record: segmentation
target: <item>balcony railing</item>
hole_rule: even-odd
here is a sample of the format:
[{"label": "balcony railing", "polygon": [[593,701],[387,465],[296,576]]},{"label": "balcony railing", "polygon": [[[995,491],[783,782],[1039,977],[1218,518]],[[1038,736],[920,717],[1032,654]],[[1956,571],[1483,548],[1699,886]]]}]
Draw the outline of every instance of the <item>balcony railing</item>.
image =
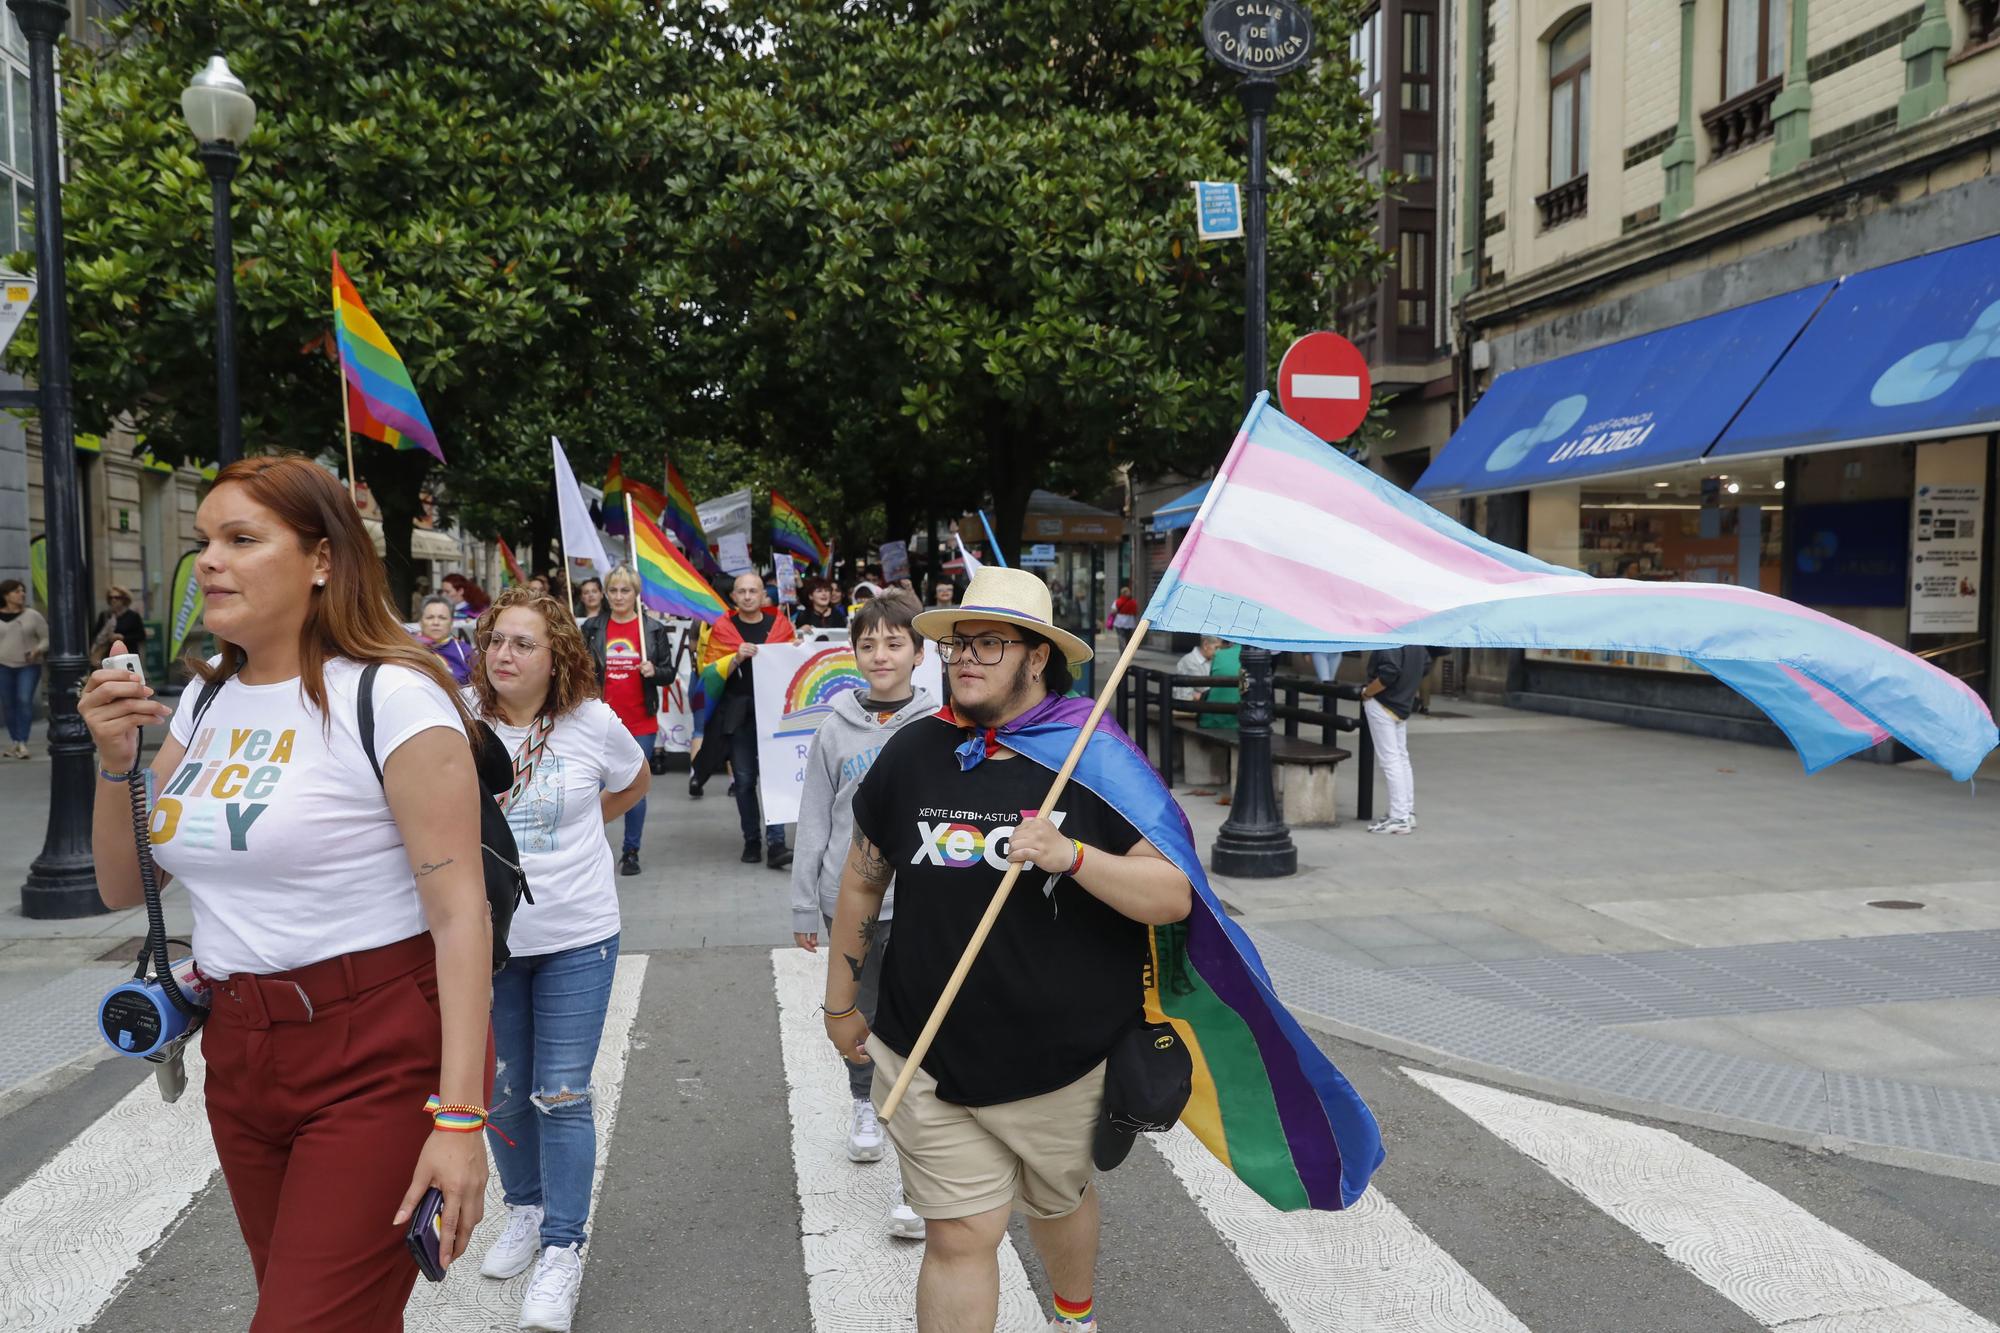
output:
[{"label": "balcony railing", "polygon": [[1701,119],[1710,137],[1712,159],[1723,157],[1773,135],[1771,105],[1783,85],[1783,78],[1775,76],[1703,113]]},{"label": "balcony railing", "polygon": [[1537,198],[1543,230],[1548,230],[1584,215],[1587,211],[1588,193],[1588,172],[1554,187]]}]

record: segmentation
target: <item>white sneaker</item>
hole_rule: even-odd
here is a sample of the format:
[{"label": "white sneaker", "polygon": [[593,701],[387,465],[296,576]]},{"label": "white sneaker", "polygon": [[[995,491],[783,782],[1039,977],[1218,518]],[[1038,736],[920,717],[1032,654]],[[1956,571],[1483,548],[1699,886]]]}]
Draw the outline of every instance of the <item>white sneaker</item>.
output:
[{"label": "white sneaker", "polygon": [[1094,1316],[1089,1320],[1079,1323],[1071,1321],[1065,1321],[1059,1318],[1052,1319],[1049,1325],[1050,1333],[1095,1333],[1097,1326]]},{"label": "white sneaker", "polygon": [[893,1194],[887,1221],[888,1232],[893,1237],[914,1240],[924,1240],[926,1236],[926,1224],[924,1219],[909,1207],[899,1184]]},{"label": "white sneaker", "polygon": [[1414,820],[1406,819],[1384,818],[1369,826],[1367,832],[1374,834],[1407,835],[1414,832]]},{"label": "white sneaker", "polygon": [[524,1330],[538,1330],[544,1333],[569,1333],[580,1292],[582,1264],[577,1245],[551,1246],[543,1250],[523,1301],[518,1327]]},{"label": "white sneaker", "polygon": [[503,1280],[512,1278],[525,1271],[535,1259],[539,1248],[539,1228],[544,1216],[544,1209],[539,1206],[519,1206],[507,1205],[506,1220],[501,1233],[485,1253],[480,1270],[484,1277]]},{"label": "white sneaker", "polygon": [[853,1100],[853,1111],[850,1132],[847,1143],[847,1154],[850,1160],[858,1163],[880,1161],[884,1154],[884,1136],[872,1100],[865,1098],[858,1098]]}]

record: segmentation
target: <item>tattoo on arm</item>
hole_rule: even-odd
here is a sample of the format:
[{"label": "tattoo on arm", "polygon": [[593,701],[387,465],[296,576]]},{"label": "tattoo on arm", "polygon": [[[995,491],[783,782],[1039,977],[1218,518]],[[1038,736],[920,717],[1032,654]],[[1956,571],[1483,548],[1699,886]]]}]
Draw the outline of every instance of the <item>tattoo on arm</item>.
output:
[{"label": "tattoo on arm", "polygon": [[438,863],[424,862],[415,873],[415,878],[423,878],[454,863],[456,858],[449,858]]},{"label": "tattoo on arm", "polygon": [[860,936],[864,952],[872,950],[880,932],[878,915],[870,915],[863,920],[860,927]]},{"label": "tattoo on arm", "polygon": [[859,985],[863,972],[863,961],[851,955],[842,954],[851,971],[854,981]]},{"label": "tattoo on arm", "polygon": [[853,834],[850,854],[848,863],[870,887],[883,887],[889,884],[893,877],[893,869],[884,855],[861,831],[857,825]]}]

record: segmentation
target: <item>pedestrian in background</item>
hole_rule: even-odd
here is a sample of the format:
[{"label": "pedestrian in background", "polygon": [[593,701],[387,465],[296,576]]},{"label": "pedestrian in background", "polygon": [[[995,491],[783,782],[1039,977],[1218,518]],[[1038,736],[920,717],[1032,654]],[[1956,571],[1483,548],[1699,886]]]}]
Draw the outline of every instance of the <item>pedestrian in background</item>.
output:
[{"label": "pedestrian in background", "polygon": [[600,580],[592,576],[576,586],[578,603],[576,620],[579,625],[598,615],[604,608],[604,589]]},{"label": "pedestrian in background", "polygon": [[28,744],[34,713],[36,693],[49,643],[48,625],[41,612],[27,606],[25,584],[16,578],[0,582],[0,706],[4,706],[9,743],[8,757],[23,760],[31,758]]},{"label": "pedestrian in background", "polygon": [[814,577],[806,582],[803,589],[805,600],[797,615],[796,624],[799,629],[842,628],[848,624],[848,616],[844,607],[839,604],[837,590],[830,580],[822,577]]},{"label": "pedestrian in background", "polygon": [[1131,586],[1121,586],[1113,605],[1110,627],[1116,631],[1121,647],[1129,642],[1138,622],[1139,607],[1132,595]]},{"label": "pedestrian in background", "polygon": [[[1177,662],[1174,674],[1181,676],[1210,676],[1215,657],[1224,644],[1224,640],[1212,635],[1201,635],[1197,644]],[[1203,700],[1209,695],[1211,687],[1176,687],[1173,697],[1180,702],[1193,702]]]},{"label": "pedestrian in background", "polygon": [[90,663],[94,667],[101,664],[114,637],[122,640],[128,653],[141,654],[146,632],[142,616],[133,607],[132,594],[122,586],[112,585],[107,591],[107,607],[98,613],[93,625],[93,638],[89,654]]},{"label": "pedestrian in background", "polygon": [[947,579],[937,579],[934,584],[932,600],[930,604],[931,608],[950,607],[955,603],[956,590],[951,580]]},{"label": "pedestrian in background", "polygon": [[763,644],[789,642],[796,638],[794,627],[782,611],[765,608],[763,579],[752,571],[737,576],[730,593],[735,610],[708,630],[698,671],[733,655],[736,662],[727,670],[723,695],[713,708],[692,766],[690,786],[693,795],[726,763],[730,767],[744,845],[740,860],[747,865],[763,859],[771,869],[784,869],[792,863],[793,853],[785,845],[784,824],[763,824],[758,787],[758,755],[754,703],[754,660]]},{"label": "pedestrian in background", "polygon": [[[78,707],[99,754],[91,850],[104,905],[129,909],[143,899],[128,783],[139,767],[137,728],[169,724],[153,764],[152,855],[192,900],[194,958],[211,985],[212,1004],[201,1032],[206,1114],[258,1288],[251,1329],[359,1333],[398,1330],[417,1272],[404,1235],[426,1191],[441,1190],[440,1255],[447,1264],[465,1250],[484,1209],[492,943],[479,837],[480,801],[472,739],[479,734],[445,668],[394,616],[380,559],[344,487],[303,455],[260,455],[225,466],[196,514],[197,574],[206,592],[202,624],[221,646],[171,712],[143,681],[109,668],[92,673]],[[359,734],[362,683],[372,699],[374,760]],[[225,784],[196,782],[222,755],[240,761]]]},{"label": "pedestrian in background", "polygon": [[[911,681],[925,648],[912,623],[920,608],[909,595],[895,591],[866,604],[852,622],[852,652],[868,687],[836,694],[831,712],[815,734],[805,766],[792,875],[794,939],[800,948],[816,953],[822,929],[830,933],[843,870],[852,846],[854,793],[891,736],[908,722],[934,714],[940,701]],[[872,1100],[873,1065],[848,1063],[852,1109],[846,1152],[852,1162],[877,1162],[885,1154],[882,1130]],[[894,900],[893,886],[885,891],[861,972],[856,1003],[864,1019],[873,1022],[884,955],[890,940]],[[905,1202],[899,1185],[889,1206],[888,1229],[892,1236],[922,1240],[925,1222]]]},{"label": "pedestrian in background", "polygon": [[453,616],[458,619],[476,619],[490,603],[490,599],[482,588],[463,574],[454,573],[444,577],[441,584],[444,594],[453,600]]},{"label": "pedestrian in background", "polygon": [[470,680],[474,656],[466,643],[454,634],[452,608],[448,599],[440,594],[427,599],[421,608],[417,638],[442,660],[458,684],[463,685]]},{"label": "pedestrian in background", "polygon": [[[649,763],[657,742],[661,687],[666,682],[665,667],[671,660],[671,632],[665,621],[650,616],[639,607],[639,580],[632,570],[620,566],[606,579],[607,608],[581,626],[582,637],[595,663],[598,682],[603,698],[638,744]],[[643,796],[625,812],[619,874],[637,876],[647,804]]]},{"label": "pedestrian in background", "polygon": [[1368,832],[1404,836],[1415,831],[1414,780],[1407,744],[1407,719],[1414,710],[1419,689],[1430,662],[1428,650],[1418,645],[1374,650],[1367,660],[1363,710],[1388,792],[1389,814],[1368,827]]},{"label": "pedestrian in background", "polygon": [[505,1280],[536,1266],[521,1306],[519,1328],[566,1333],[577,1303],[596,1158],[591,1082],[619,951],[621,926],[613,860],[603,827],[644,799],[650,780],[645,752],[613,710],[599,698],[595,662],[566,607],[528,586],[505,591],[478,621],[479,666],[466,698],[475,715],[489,722],[514,757],[515,783],[501,799],[520,854],[534,906],[516,916],[509,933],[510,960],[494,978],[492,1019],[497,1058],[492,1122],[503,1136],[493,1146],[506,1204],[506,1223],[483,1257],[481,1273]]}]

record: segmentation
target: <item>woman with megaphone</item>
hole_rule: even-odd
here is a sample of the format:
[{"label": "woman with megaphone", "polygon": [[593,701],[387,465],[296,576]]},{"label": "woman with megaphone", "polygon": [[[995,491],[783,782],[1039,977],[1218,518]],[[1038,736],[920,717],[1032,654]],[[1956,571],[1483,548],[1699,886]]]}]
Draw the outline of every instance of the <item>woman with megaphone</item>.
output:
[{"label": "woman with megaphone", "polygon": [[[446,666],[404,631],[391,609],[381,562],[350,498],[331,473],[298,455],[249,458],[224,467],[195,517],[204,626],[221,645],[171,712],[140,677],[113,668],[92,673],[78,705],[100,754],[92,843],[101,898],[112,909],[138,904],[143,892],[128,793],[142,726],[170,724],[151,769],[150,849],[160,868],[186,885],[194,914],[193,954],[213,997],[201,1040],[208,1121],[259,1288],[252,1333],[397,1330],[417,1272],[406,1229],[434,1188],[442,1199],[430,1237],[442,1265],[463,1252],[482,1214],[487,1165],[483,1133],[493,1070],[488,1023],[492,946],[478,832],[481,800],[470,738],[476,734]],[[379,779],[361,739],[359,689],[368,680]]]}]

